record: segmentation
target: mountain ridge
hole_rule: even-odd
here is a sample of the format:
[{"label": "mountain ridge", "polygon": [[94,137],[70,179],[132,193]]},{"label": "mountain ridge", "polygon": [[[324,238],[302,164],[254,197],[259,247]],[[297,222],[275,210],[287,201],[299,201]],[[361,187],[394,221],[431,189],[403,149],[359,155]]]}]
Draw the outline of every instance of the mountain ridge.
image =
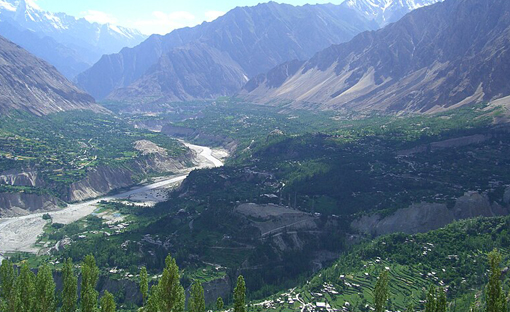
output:
[{"label": "mountain ridge", "polygon": [[[247,84],[241,94],[247,99],[263,103],[278,101],[293,102],[293,107],[311,107],[321,109],[332,109],[383,110],[395,112],[433,112],[482,101],[488,101],[510,94],[510,89],[506,86],[504,73],[509,64],[508,41],[510,30],[509,5],[499,0],[484,2],[473,0],[447,1],[414,11],[399,21],[380,30],[362,33],[346,44],[335,45],[320,52],[291,73],[275,68],[265,75],[261,75]],[[280,73],[276,78],[270,75]]]},{"label": "mountain ridge", "polygon": [[44,61],[35,57],[25,50],[1,36],[0,37],[0,114],[6,114],[12,110],[21,110],[37,115],[44,115],[52,113],[70,110],[90,110],[98,112],[106,112],[106,110],[97,105],[91,96],[80,90],[59,73],[55,68]]},{"label": "mountain ridge", "polygon": [[[98,99],[107,98],[114,101],[123,101],[129,98],[136,102],[202,98],[201,94],[177,93],[173,92],[155,95],[138,87],[142,85],[147,86],[151,83],[160,83],[154,76],[157,71],[158,75],[179,76],[179,73],[165,73],[165,68],[154,69],[162,57],[171,50],[186,46],[193,42],[210,46],[204,51],[194,51],[195,54],[206,53],[210,47],[226,53],[244,70],[244,75],[237,75],[241,80],[228,82],[228,85],[243,85],[244,76],[251,78],[281,63],[295,59],[307,59],[319,50],[335,43],[346,42],[361,31],[380,28],[376,21],[365,18],[359,13],[360,8],[353,9],[346,5],[331,5],[333,4],[295,6],[270,2],[251,7],[237,7],[215,21],[190,28],[178,29],[164,36],[153,35],[140,45],[129,49],[123,49],[120,53],[105,56],[91,68],[78,76],[77,81],[80,86]],[[180,85],[185,85],[186,81],[168,81],[150,88],[154,90],[167,89],[175,89]],[[204,93],[210,95],[232,95],[236,90],[221,91],[211,89]],[[196,76],[189,79],[208,85],[212,83]],[[186,68],[194,67],[193,58],[188,54]],[[206,67],[198,76],[206,76],[210,68]],[[434,2],[439,0],[425,0],[425,3]],[[221,64],[225,60],[217,60]],[[219,73],[220,78],[225,73]],[[234,68],[229,71],[238,71]]]},{"label": "mountain ridge", "polygon": [[[136,30],[109,24],[92,23],[83,18],[78,18],[62,13],[54,13],[42,10],[33,1],[17,0],[1,0],[0,5],[0,21],[11,24],[12,26],[25,31],[29,31],[33,34],[28,38],[19,38],[4,30],[1,34],[35,55],[42,58],[56,66],[70,79],[95,63],[103,54],[119,52],[124,46],[135,46],[147,37]],[[73,54],[68,64],[64,61],[56,62],[52,59],[46,57],[46,50],[41,50],[36,47],[41,40],[45,40],[48,36],[57,42],[56,46],[63,46],[73,53],[66,53],[68,57]],[[76,63],[84,63],[88,66],[76,68]],[[60,51],[55,48],[54,54],[58,55]]]}]

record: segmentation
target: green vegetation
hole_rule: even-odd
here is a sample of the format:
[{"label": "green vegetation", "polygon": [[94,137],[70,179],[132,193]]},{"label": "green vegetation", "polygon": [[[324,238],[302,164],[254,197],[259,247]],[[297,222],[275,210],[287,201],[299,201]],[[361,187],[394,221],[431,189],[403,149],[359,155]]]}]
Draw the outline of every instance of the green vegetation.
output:
[{"label": "green vegetation", "polygon": [[142,160],[148,157],[134,148],[134,142],[141,140],[148,140],[158,145],[166,150],[171,157],[181,158],[186,152],[186,148],[176,141],[164,135],[144,130],[136,129],[115,116],[82,111],[84,112],[68,112],[39,117],[26,113],[14,113],[0,118],[0,173],[12,169],[38,172],[38,183],[34,186],[15,186],[4,184],[0,184],[0,192],[21,192],[39,194],[50,194],[66,200],[66,187],[86,177],[88,170],[102,166],[119,167],[132,170],[134,177],[142,178],[141,173],[131,168],[135,160]]},{"label": "green vegetation", "polygon": [[389,295],[389,290],[388,286],[389,280],[389,274],[387,270],[384,270],[379,276],[374,288],[374,298],[375,304],[374,302],[376,312],[382,312],[386,311],[386,308]]},{"label": "green vegetation", "polygon": [[[348,119],[304,112],[294,113],[283,133],[273,133],[275,120],[290,117],[275,108],[261,109],[257,107],[218,103],[206,107],[201,116],[181,123],[203,122],[216,129],[215,135],[232,134],[233,138],[244,142],[241,136],[253,135],[255,139],[249,149],[239,149],[226,167],[193,171],[180,188],[171,194],[170,200],[149,210],[118,203],[103,204],[103,208],[121,212],[130,224],[118,233],[92,218],[60,228],[53,224],[42,242],[55,241],[68,236],[74,241],[55,257],[60,260],[70,257],[80,260],[92,253],[102,271],[123,270],[115,276],[123,277],[137,274],[140,265],[146,266],[151,275],[164,269],[166,255],[170,250],[183,270],[183,285],[188,286],[197,279],[203,283],[224,277],[233,278],[239,271],[246,277],[250,298],[261,298],[305,280],[312,268],[315,252],[344,252],[350,223],[361,214],[379,213],[385,216],[419,201],[445,203],[451,208],[456,199],[468,191],[477,191],[488,196],[490,200],[504,206],[503,194],[510,181],[510,140],[505,127],[492,127],[486,106],[480,105],[431,116],[414,116],[403,118],[392,116],[369,116]],[[312,214],[319,213],[316,222],[324,232],[316,236],[299,232],[299,240],[307,242],[300,249],[281,252],[271,239],[262,239],[256,225],[261,219],[241,215],[234,210],[239,204],[247,202],[262,204],[279,204]],[[223,119],[227,109],[233,112],[236,123],[230,124]],[[245,127],[240,127],[244,115],[259,119]],[[250,263],[255,269],[242,271],[243,263]],[[292,237],[281,231],[283,241],[292,241]],[[274,118],[264,124],[263,119],[272,113]],[[407,266],[397,266],[397,270],[409,271]],[[326,120],[319,125],[313,119]]]},{"label": "green vegetation", "polygon": [[245,300],[246,296],[246,288],[244,279],[242,275],[238,277],[236,286],[234,290],[234,312],[246,312],[246,304]]},{"label": "green vegetation", "polygon": [[[501,273],[500,266],[507,267],[510,263],[510,238],[508,232],[510,217],[480,218],[458,222],[441,229],[422,234],[409,235],[401,234],[392,234],[355,246],[330,267],[318,273],[287,297],[295,297],[297,293],[306,304],[315,306],[317,302],[326,302],[334,308],[346,307],[347,301],[351,310],[368,311],[368,307],[374,307],[378,296],[374,297],[381,273],[387,271],[389,275],[388,310],[404,310],[410,306],[414,307],[412,311],[444,311],[445,299],[449,311],[466,311],[474,303],[479,310],[492,302],[501,302],[502,294],[507,294],[510,288],[510,275]],[[278,297],[269,298],[277,311],[286,311],[296,304],[278,303]],[[490,252],[497,247],[500,253]],[[504,283],[499,282],[503,275]],[[488,270],[493,273],[487,275]]]}]

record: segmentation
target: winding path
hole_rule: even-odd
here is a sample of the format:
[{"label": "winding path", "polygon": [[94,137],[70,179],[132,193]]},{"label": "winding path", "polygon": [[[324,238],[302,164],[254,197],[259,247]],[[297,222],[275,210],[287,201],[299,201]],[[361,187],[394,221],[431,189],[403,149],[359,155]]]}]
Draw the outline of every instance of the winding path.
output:
[{"label": "winding path", "polygon": [[120,194],[98,198],[93,200],[72,204],[61,210],[50,212],[36,213],[28,215],[10,218],[0,218],[0,261],[3,259],[2,254],[19,251],[37,253],[40,249],[34,246],[38,238],[43,232],[44,226],[48,223],[41,218],[45,213],[49,213],[55,223],[69,224],[89,215],[95,211],[99,202],[104,200],[125,199],[132,195],[146,192],[178,183],[184,180],[192,169],[201,168],[219,167],[223,166],[223,162],[213,156],[211,148],[186,143],[182,142],[189,148],[196,152],[198,164],[197,167],[183,171],[182,173],[152,184],[141,186]]}]

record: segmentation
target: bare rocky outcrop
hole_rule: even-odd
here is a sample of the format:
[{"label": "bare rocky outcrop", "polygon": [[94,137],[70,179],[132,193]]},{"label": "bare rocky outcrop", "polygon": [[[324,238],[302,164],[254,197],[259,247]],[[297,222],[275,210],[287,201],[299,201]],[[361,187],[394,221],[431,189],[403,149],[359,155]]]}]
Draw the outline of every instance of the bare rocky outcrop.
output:
[{"label": "bare rocky outcrop", "polygon": [[238,142],[230,138],[217,135],[208,134],[203,132],[198,129],[193,129],[193,128],[177,126],[171,124],[167,124],[162,127],[161,132],[171,137],[180,138],[190,141],[196,141],[198,140],[205,141],[220,145],[224,148],[230,153],[233,153],[237,148]]},{"label": "bare rocky outcrop", "polygon": [[[508,207],[504,207],[496,202],[491,203],[487,195],[476,192],[467,192],[465,195],[457,199],[453,208],[449,209],[446,204],[440,203],[423,203],[415,204],[407,208],[398,210],[394,214],[384,217],[379,214],[364,216],[359,219],[352,222],[351,227],[356,231],[376,236],[399,232],[410,234],[420,233],[425,232],[443,227],[456,220],[459,220],[483,216],[488,217],[505,215],[509,213]],[[510,187],[505,193],[504,202],[507,206],[510,202]]]},{"label": "bare rocky outcrop", "polygon": [[15,186],[24,186],[37,187],[41,187],[45,184],[42,179],[41,180],[37,171],[27,170],[26,171],[22,170],[9,170],[4,172],[0,173],[0,184],[5,184]]},{"label": "bare rocky outcrop", "polygon": [[50,195],[43,195],[23,193],[0,193],[0,217],[8,217],[18,215],[25,215],[38,210],[55,210],[59,208],[60,200]]},{"label": "bare rocky outcrop", "polygon": [[135,183],[132,177],[132,172],[123,168],[113,168],[105,166],[100,166],[102,167],[95,168],[89,171],[86,178],[80,181],[73,183],[69,186],[67,198],[66,199],[71,202],[80,201],[101,196],[115,189],[129,186]]}]

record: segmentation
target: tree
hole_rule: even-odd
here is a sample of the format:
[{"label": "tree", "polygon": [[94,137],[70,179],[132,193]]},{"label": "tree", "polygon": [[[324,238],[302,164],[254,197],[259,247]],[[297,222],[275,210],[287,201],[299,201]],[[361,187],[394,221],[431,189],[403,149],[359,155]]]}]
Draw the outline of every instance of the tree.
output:
[{"label": "tree", "polygon": [[204,290],[200,282],[196,281],[192,284],[190,297],[189,302],[189,311],[192,312],[205,312],[206,308],[205,307],[205,303]]},{"label": "tree", "polygon": [[447,306],[446,292],[445,292],[444,288],[439,288],[438,292],[437,293],[437,301],[436,312],[446,312]]},{"label": "tree", "polygon": [[183,288],[180,283],[180,276],[178,267],[175,260],[170,255],[165,259],[166,267],[164,270],[160,281],[159,281],[157,290],[158,292],[157,299],[158,307],[161,311],[170,312],[183,312],[185,309],[185,293]]},{"label": "tree", "polygon": [[14,286],[16,275],[13,265],[9,260],[3,260],[0,269],[0,299],[3,299],[4,301],[8,301],[11,292]]},{"label": "tree", "polygon": [[77,307],[77,298],[78,300],[77,291],[77,282],[78,284],[77,278],[74,273],[72,259],[68,258],[64,264],[63,271],[62,269],[63,279],[62,302],[61,312],[75,312]]},{"label": "tree", "polygon": [[19,275],[15,281],[9,297],[8,303],[8,310],[11,312],[28,312],[33,311],[35,299],[35,276],[33,272],[29,268],[27,263],[23,261],[20,271]]},{"label": "tree", "polygon": [[148,284],[148,276],[146,267],[142,267],[140,271],[140,290],[142,294],[143,302],[144,306],[145,305],[148,294],[149,287]]},{"label": "tree", "polygon": [[436,290],[434,286],[432,285],[430,285],[428,293],[427,292],[425,307],[425,312],[436,312],[437,303],[436,296]]},{"label": "tree", "polygon": [[159,294],[158,287],[156,286],[152,286],[150,292],[150,294],[146,303],[143,310],[145,312],[158,312],[159,306],[160,305],[159,300]]},{"label": "tree", "polygon": [[37,275],[35,281],[35,291],[34,312],[52,312],[56,310],[55,293],[55,283],[53,279],[52,271],[46,263],[40,267]]},{"label": "tree", "polygon": [[386,307],[389,295],[389,290],[388,286],[389,280],[389,274],[387,270],[384,270],[380,275],[375,286],[374,293],[375,307],[375,311],[378,312],[384,312]]},{"label": "tree", "polygon": [[220,297],[219,296],[216,302],[216,309],[219,311],[223,309],[224,307],[224,302],[222,298]]},{"label": "tree", "polygon": [[116,310],[116,306],[115,302],[114,297],[110,292],[106,291],[105,291],[100,303],[101,307],[101,312],[115,312]]},{"label": "tree", "polygon": [[98,293],[95,289],[99,275],[99,270],[96,265],[95,259],[91,254],[85,257],[82,267],[81,300],[81,312],[96,312],[97,310]]},{"label": "tree", "polygon": [[246,302],[245,304],[246,296],[246,289],[244,277],[240,275],[237,280],[237,284],[234,290],[234,312],[246,312]]},{"label": "tree", "polygon": [[505,296],[501,286],[501,268],[500,270],[501,254],[495,249],[488,254],[489,263],[490,269],[489,280],[488,284],[486,288],[486,312],[498,312],[507,311],[506,306]]}]

